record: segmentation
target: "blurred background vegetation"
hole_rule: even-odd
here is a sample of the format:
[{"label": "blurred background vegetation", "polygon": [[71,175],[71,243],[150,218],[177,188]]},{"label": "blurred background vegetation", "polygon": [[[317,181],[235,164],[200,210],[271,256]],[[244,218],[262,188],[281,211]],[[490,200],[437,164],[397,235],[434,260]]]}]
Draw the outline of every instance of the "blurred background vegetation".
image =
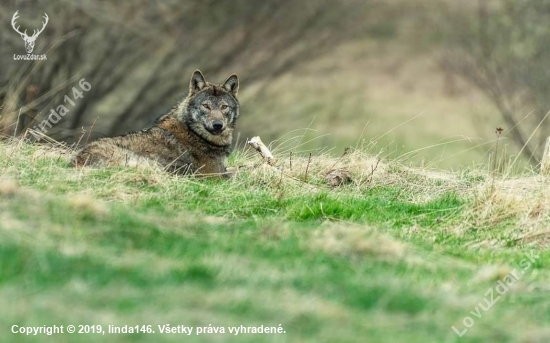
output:
[{"label": "blurred background vegetation", "polygon": [[[419,164],[447,168],[457,168],[490,160],[495,153],[496,127],[504,128],[497,153],[502,161],[519,155],[523,165],[538,165],[550,127],[546,116],[549,110],[550,33],[550,0],[345,0],[341,1],[323,0],[231,0],[136,0],[128,2],[72,0],[34,1],[2,1],[0,15],[3,29],[0,35],[0,132],[3,137],[19,135],[48,117],[50,109],[58,107],[82,77],[93,86],[48,133],[53,139],[73,143],[91,131],[90,138],[115,135],[142,128],[167,110],[186,92],[193,69],[201,69],[209,81],[220,82],[231,73],[238,73],[241,83],[242,119],[238,126],[240,142],[258,134],[266,141],[288,138],[306,132],[300,151],[328,147],[339,156],[346,146],[376,143],[375,151]],[[47,61],[14,61],[13,54],[25,54],[23,39],[11,28],[11,18],[17,9],[20,15],[18,25],[29,30],[40,27],[43,13],[47,13],[51,20],[36,42],[35,54],[47,54]]]}]

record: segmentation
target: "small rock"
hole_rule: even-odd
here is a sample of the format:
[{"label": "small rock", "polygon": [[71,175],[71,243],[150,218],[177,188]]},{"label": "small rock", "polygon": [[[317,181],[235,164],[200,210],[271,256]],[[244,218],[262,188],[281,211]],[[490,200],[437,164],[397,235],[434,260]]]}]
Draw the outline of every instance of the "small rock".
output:
[{"label": "small rock", "polygon": [[329,171],[325,177],[325,181],[329,186],[334,187],[338,187],[352,182],[353,181],[351,175],[351,174],[348,170],[342,169],[334,169],[330,171]]}]

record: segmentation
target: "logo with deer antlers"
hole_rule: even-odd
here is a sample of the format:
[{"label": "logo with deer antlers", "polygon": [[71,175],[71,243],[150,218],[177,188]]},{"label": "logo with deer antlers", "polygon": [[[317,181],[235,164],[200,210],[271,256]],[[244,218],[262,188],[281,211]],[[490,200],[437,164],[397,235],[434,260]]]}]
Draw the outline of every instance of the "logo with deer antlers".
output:
[{"label": "logo with deer antlers", "polygon": [[33,51],[35,46],[35,42],[37,38],[40,34],[45,28],[49,20],[48,14],[44,13],[44,18],[45,20],[41,29],[39,30],[34,30],[32,36],[27,36],[26,29],[23,33],[19,29],[20,25],[16,27],[16,20],[19,18],[17,10],[12,19],[12,26],[16,32],[18,32],[24,40],[27,53],[31,54]]}]

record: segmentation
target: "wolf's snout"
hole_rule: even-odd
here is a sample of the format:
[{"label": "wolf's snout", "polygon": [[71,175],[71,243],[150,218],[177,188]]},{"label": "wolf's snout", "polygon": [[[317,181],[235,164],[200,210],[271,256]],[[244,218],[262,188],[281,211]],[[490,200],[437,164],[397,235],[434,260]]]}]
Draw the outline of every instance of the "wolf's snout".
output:
[{"label": "wolf's snout", "polygon": [[212,123],[213,130],[214,129],[216,131],[220,131],[224,128],[222,127],[224,126],[222,121],[217,120]]}]

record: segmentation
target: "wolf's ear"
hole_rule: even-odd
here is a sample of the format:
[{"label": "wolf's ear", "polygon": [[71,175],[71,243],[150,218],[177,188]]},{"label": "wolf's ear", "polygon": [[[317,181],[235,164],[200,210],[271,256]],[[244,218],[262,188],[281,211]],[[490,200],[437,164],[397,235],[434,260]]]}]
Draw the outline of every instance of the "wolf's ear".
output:
[{"label": "wolf's ear", "polygon": [[204,77],[200,70],[195,70],[191,78],[190,83],[190,94],[192,94],[203,89],[206,85],[206,82]]},{"label": "wolf's ear", "polygon": [[230,92],[235,96],[237,96],[239,85],[238,76],[235,74],[233,74],[224,82],[223,87],[223,88]]}]

